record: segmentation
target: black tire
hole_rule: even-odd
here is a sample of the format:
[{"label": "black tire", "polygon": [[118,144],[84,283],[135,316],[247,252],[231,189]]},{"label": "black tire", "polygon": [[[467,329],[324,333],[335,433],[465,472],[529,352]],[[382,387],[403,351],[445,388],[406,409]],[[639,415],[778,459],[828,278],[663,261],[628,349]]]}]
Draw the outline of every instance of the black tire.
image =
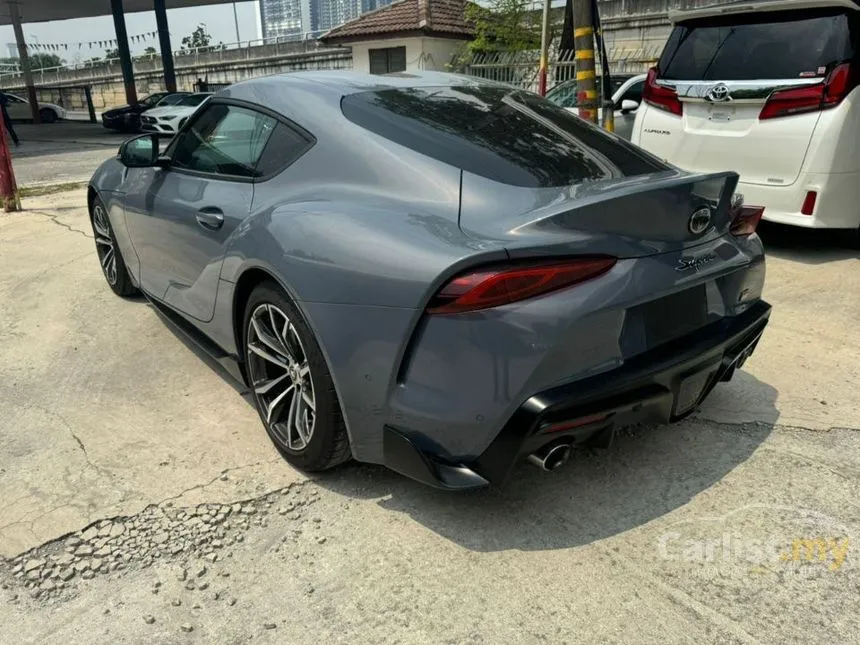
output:
[{"label": "black tire", "polygon": [[[328,367],[315,337],[296,306],[279,285],[273,282],[263,282],[254,289],[247,302],[243,317],[243,348],[247,372],[256,408],[269,436],[286,461],[297,468],[310,472],[326,470],[351,459],[350,445],[339,402]],[[288,370],[262,358],[248,347],[253,342],[256,347],[270,351],[272,347],[259,341],[257,327],[252,327],[252,317],[271,315],[276,322],[266,328],[287,330],[291,322],[295,333],[278,333],[277,342],[282,343],[284,338],[290,339],[282,352],[276,353],[276,358],[286,363],[292,361],[298,371],[300,365],[307,364],[309,371],[303,384],[296,385]],[[278,390],[263,394],[258,393],[261,384],[277,380],[279,376],[286,379],[283,383],[292,383],[297,406],[293,422],[300,424],[298,408],[304,405],[303,413],[308,414],[312,410],[313,419],[311,424],[305,416],[306,424],[310,423],[310,436],[306,442],[299,431],[294,435],[290,420],[294,408],[287,409],[287,396],[292,404],[292,396],[287,394],[280,407],[276,406],[271,421],[267,420],[266,404],[277,398]],[[303,393],[309,391],[314,401],[312,408],[303,402]],[[299,439],[305,446],[289,445],[289,437]]]},{"label": "black tire", "polygon": [[[107,282],[116,295],[126,297],[137,294],[138,290],[133,284],[117,242],[107,213],[107,209],[101,199],[97,197],[90,204],[90,214],[91,224],[96,242],[97,257]],[[112,268],[110,259],[106,257],[111,251],[113,255]]]},{"label": "black tire", "polygon": [[58,120],[58,116],[56,112],[52,109],[48,108],[43,108],[39,111],[41,122],[48,124],[54,123]]}]

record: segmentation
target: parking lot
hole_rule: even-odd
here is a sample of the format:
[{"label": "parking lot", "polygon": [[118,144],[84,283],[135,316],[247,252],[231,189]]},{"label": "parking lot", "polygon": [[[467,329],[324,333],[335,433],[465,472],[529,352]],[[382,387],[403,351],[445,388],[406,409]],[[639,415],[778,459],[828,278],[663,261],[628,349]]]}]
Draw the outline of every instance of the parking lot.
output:
[{"label": "parking lot", "polygon": [[[860,587],[856,550],[860,533],[860,335],[860,257],[834,237],[768,227],[762,232],[769,252],[765,297],[774,307],[770,325],[755,354],[731,383],[720,385],[697,415],[675,426],[630,428],[607,450],[579,452],[563,470],[547,475],[524,463],[506,488],[459,495],[436,492],[378,467],[352,464],[310,479],[286,466],[269,442],[251,404],[142,300],[119,300],[106,286],[94,253],[83,189],[25,199],[25,213],[0,215],[0,495],[0,582],[0,641],[7,643],[488,643],[857,643],[860,639],[855,606]],[[90,160],[60,162],[64,181]]]}]

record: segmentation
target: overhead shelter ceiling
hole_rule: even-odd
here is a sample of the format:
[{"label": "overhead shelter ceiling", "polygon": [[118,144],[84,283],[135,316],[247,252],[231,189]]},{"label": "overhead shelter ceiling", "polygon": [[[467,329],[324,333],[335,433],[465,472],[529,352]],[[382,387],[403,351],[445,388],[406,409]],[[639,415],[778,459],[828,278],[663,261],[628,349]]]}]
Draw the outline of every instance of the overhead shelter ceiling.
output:
[{"label": "overhead shelter ceiling", "polygon": [[[28,23],[111,15],[111,0],[16,0],[23,23]],[[206,5],[225,4],[232,0],[166,0],[167,10],[172,9]],[[135,12],[152,11],[154,7],[154,0],[123,0],[123,7],[126,14]],[[6,25],[11,24],[10,11],[8,0],[0,0],[0,25]]]}]

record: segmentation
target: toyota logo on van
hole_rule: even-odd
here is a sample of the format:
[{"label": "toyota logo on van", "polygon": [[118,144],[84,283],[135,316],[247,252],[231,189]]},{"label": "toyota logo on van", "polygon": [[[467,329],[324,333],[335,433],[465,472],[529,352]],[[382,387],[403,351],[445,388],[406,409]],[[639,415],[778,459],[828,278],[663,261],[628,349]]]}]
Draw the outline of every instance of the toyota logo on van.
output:
[{"label": "toyota logo on van", "polygon": [[720,83],[711,88],[707,93],[706,97],[709,101],[716,102],[722,102],[731,100],[729,89],[724,83]]},{"label": "toyota logo on van", "polygon": [[704,232],[709,226],[711,222],[711,210],[706,207],[697,210],[692,214],[688,223],[688,228],[691,233],[695,235],[698,235]]}]

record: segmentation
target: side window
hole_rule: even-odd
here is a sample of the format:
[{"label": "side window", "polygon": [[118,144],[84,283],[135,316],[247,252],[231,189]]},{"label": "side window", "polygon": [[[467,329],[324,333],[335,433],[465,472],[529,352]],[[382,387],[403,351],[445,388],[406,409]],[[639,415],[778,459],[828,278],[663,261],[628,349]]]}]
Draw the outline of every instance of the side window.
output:
[{"label": "side window", "polygon": [[257,164],[257,174],[263,178],[277,173],[296,160],[313,145],[313,141],[303,134],[279,122],[275,128]]},{"label": "side window", "polygon": [[627,100],[631,100],[641,104],[644,85],[644,81],[640,81],[630,86],[624,93],[621,98],[621,101]]},{"label": "side window", "polygon": [[277,123],[274,118],[237,106],[214,103],[204,108],[199,115],[179,136],[172,151],[172,164],[179,168],[207,173],[249,178],[260,176],[256,166],[261,154]]}]

